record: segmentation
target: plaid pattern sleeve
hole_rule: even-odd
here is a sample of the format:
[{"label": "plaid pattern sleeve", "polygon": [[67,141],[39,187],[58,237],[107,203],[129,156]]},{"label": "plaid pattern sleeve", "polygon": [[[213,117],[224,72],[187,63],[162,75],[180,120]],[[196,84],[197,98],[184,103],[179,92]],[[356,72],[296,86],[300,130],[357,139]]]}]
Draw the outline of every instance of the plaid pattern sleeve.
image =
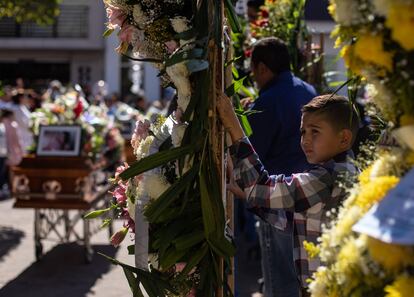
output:
[{"label": "plaid pattern sleeve", "polygon": [[283,175],[270,176],[264,168],[248,139],[244,138],[231,147],[231,153],[234,165],[234,174],[236,182],[246,194],[248,206],[258,215],[271,224],[280,223],[281,219],[277,215],[277,210],[283,209],[294,212],[294,257],[297,273],[303,287],[307,287],[307,280],[321,263],[317,258],[310,259],[303,245],[303,241],[317,243],[317,239],[321,234],[321,225],[327,221],[326,211],[337,206],[346,194],[336,183],[340,175],[345,173],[353,175],[357,173],[355,166],[347,160],[353,157],[352,152],[344,152],[340,160],[335,158],[322,165],[316,166],[307,172],[295,174],[288,177]]},{"label": "plaid pattern sleeve", "polygon": [[231,151],[234,164],[234,173],[236,182],[246,194],[249,207],[259,209],[263,209],[264,214],[269,212],[268,209],[281,209],[293,212],[303,212],[317,204],[323,202],[324,198],[330,196],[332,182],[332,176],[326,168],[322,167],[317,167],[309,172],[294,174],[290,176],[280,175],[276,175],[270,176],[265,169],[247,138],[243,138],[232,146]]}]

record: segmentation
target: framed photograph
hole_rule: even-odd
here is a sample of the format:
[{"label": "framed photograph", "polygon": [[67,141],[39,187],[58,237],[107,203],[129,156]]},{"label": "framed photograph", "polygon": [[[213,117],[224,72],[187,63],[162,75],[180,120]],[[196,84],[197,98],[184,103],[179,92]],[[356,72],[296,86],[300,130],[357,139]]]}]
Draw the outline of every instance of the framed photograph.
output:
[{"label": "framed photograph", "polygon": [[40,126],[40,129],[38,143],[36,153],[37,156],[80,156],[81,132],[81,126],[73,125],[49,125],[47,126]]}]

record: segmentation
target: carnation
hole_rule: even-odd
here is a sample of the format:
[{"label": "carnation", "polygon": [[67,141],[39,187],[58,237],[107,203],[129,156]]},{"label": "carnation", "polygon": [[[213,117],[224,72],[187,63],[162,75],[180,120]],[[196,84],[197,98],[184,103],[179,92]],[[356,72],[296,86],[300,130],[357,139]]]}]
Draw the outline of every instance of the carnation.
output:
[{"label": "carnation", "polygon": [[143,28],[148,21],[148,18],[144,12],[139,4],[135,4],[133,8],[133,16],[134,20],[138,25],[141,28]]},{"label": "carnation", "polygon": [[180,16],[172,19],[171,20],[171,24],[173,28],[176,33],[181,33],[186,31],[190,29],[189,23],[190,23],[188,19],[184,17]]},{"label": "carnation", "polygon": [[182,140],[187,127],[187,125],[185,124],[176,124],[173,126],[172,135],[171,133],[172,142],[174,147],[178,147],[181,146]]},{"label": "carnation", "polygon": [[360,11],[360,2],[356,0],[335,0],[330,9],[333,15],[332,15],[335,21],[345,26],[349,26],[358,24],[362,21],[365,21]]},{"label": "carnation", "polygon": [[148,195],[150,199],[156,199],[160,197],[170,186],[170,185],[166,179],[162,174],[155,173],[153,172],[149,172],[144,175],[144,179],[142,184],[144,192]]},{"label": "carnation", "polygon": [[148,136],[146,139],[141,142],[137,150],[136,151],[137,160],[139,160],[149,155],[149,153],[150,147],[155,138],[152,136]]},{"label": "carnation", "polygon": [[181,62],[173,65],[169,67],[167,67],[166,71],[172,81],[177,89],[178,99],[177,101],[178,107],[185,111],[190,101],[191,97],[191,85],[189,79],[189,75],[190,75],[185,63]]}]

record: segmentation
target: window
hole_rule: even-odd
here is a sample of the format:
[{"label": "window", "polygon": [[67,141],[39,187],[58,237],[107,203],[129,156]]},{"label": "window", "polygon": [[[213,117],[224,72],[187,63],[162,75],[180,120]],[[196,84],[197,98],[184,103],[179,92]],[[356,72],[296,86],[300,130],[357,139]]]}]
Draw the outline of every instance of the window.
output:
[{"label": "window", "polygon": [[34,38],[88,38],[88,30],[89,6],[83,5],[62,5],[60,8],[60,13],[54,24],[41,26],[33,22],[25,22],[21,24],[16,23],[13,18],[4,18],[0,19],[0,37],[11,37]]}]

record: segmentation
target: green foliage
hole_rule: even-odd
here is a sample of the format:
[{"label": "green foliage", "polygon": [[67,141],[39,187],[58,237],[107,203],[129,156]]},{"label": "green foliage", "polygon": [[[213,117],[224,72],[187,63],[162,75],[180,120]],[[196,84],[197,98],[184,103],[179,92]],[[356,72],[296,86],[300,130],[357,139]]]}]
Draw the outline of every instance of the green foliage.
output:
[{"label": "green foliage", "polygon": [[45,25],[53,23],[55,19],[59,14],[59,5],[61,2],[61,0],[2,0],[0,8],[0,18],[5,17],[11,17],[15,18],[17,22],[34,22]]}]

